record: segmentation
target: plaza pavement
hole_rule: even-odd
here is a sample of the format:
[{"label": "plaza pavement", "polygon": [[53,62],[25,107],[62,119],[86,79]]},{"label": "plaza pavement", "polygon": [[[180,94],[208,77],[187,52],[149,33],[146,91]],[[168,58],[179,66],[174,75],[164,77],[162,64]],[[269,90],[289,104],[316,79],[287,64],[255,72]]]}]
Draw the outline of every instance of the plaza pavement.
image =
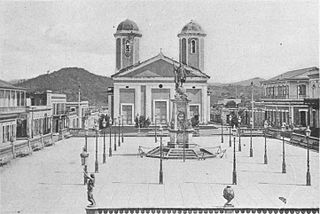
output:
[{"label": "plaza pavement", "polygon": [[[222,207],[226,200],[222,196],[223,187],[232,183],[232,171],[233,149],[229,147],[229,138],[225,135],[223,147],[228,149],[224,158],[218,158],[203,160],[163,160],[164,185],[159,185],[159,159],[147,158],[140,158],[137,154],[139,145],[152,148],[158,145],[154,143],[154,137],[126,137],[124,143],[111,157],[107,157],[107,163],[102,165],[102,138],[99,139],[99,171],[96,175],[96,182],[94,190],[94,196],[98,207],[118,208],[137,207],[203,208]],[[46,148],[27,157],[13,160],[7,165],[0,168],[1,182],[0,209],[2,213],[85,213],[85,208],[88,203],[86,199],[86,188],[83,184],[82,168],[79,155],[84,144],[84,138],[72,138],[57,142],[55,146]],[[257,207],[277,208],[281,207],[292,208],[319,208],[319,153],[310,151],[311,183],[310,187],[305,186],[306,166],[306,150],[286,144],[286,152],[287,174],[281,174],[282,148],[282,142],[274,139],[268,139],[268,156],[269,164],[263,164],[264,144],[264,137],[253,138],[254,158],[249,157],[249,138],[242,138],[242,151],[237,153],[237,167],[238,185],[232,185],[236,196],[232,202],[238,208]],[[221,136],[193,137],[193,142],[205,147],[212,147],[220,144]],[[95,138],[89,138],[88,142],[90,155],[88,168],[90,172],[94,172]],[[282,202],[279,197],[286,198],[286,203]],[[106,139],[108,153],[109,139]],[[166,142],[169,138],[165,137],[162,141]],[[237,152],[238,146],[237,140],[236,147]]]}]

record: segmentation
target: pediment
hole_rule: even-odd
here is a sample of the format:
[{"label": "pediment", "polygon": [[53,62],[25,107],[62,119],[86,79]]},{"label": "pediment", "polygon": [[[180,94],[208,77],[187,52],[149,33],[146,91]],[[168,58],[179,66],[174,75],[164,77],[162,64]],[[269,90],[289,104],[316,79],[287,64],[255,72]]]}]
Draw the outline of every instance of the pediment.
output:
[{"label": "pediment", "polygon": [[[176,61],[170,58],[165,56],[161,53],[160,54],[154,57],[142,62],[128,67],[120,70],[120,71],[113,75],[112,74],[112,78],[149,78],[170,77],[174,77],[174,69],[178,67],[180,64]],[[187,76],[192,77],[198,77],[207,79],[210,78],[209,76],[199,70],[189,66],[185,65],[185,68],[187,72]]]}]

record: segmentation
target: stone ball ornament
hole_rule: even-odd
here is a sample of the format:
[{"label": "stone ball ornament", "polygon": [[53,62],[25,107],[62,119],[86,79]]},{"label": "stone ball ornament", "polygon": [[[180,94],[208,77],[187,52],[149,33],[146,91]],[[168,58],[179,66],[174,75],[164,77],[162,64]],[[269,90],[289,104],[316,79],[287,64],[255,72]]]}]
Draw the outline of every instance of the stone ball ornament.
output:
[{"label": "stone ball ornament", "polygon": [[226,186],[223,191],[223,196],[227,201],[224,205],[224,207],[232,207],[234,206],[230,203],[231,201],[234,197],[234,192],[231,186]]}]

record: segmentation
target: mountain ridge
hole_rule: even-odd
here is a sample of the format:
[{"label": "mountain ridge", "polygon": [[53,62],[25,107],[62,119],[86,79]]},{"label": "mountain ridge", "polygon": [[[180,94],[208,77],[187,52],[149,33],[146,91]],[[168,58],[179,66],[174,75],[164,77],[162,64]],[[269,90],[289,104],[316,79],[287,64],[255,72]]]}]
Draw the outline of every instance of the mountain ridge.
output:
[{"label": "mountain ridge", "polygon": [[74,67],[66,67],[53,72],[45,74],[40,75],[36,77],[26,80],[22,82],[20,81],[14,85],[26,88],[30,92],[43,92],[47,90],[51,90],[55,93],[63,93],[67,95],[67,101],[78,101],[78,90],[80,85],[81,93],[81,100],[89,101],[89,105],[94,105],[103,106],[107,105],[107,88],[113,86],[113,81],[111,78],[99,75],[94,74],[82,68]]}]

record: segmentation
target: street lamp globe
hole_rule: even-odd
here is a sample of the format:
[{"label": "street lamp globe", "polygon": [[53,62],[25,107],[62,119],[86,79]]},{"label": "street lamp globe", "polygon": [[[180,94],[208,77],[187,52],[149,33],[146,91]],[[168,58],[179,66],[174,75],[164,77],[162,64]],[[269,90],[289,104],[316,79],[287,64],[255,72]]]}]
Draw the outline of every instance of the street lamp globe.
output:
[{"label": "street lamp globe", "polygon": [[232,135],[235,137],[237,134],[237,130],[235,126],[235,124],[232,129]]},{"label": "street lamp globe", "polygon": [[308,126],[305,132],[306,132],[306,136],[309,137],[310,137],[311,131],[309,127],[310,126]]},{"label": "street lamp globe", "polygon": [[102,122],[103,129],[104,128],[106,128],[106,122],[105,117]]},{"label": "street lamp globe", "polygon": [[283,123],[281,127],[281,131],[284,132],[286,127],[285,128],[285,123]]}]

